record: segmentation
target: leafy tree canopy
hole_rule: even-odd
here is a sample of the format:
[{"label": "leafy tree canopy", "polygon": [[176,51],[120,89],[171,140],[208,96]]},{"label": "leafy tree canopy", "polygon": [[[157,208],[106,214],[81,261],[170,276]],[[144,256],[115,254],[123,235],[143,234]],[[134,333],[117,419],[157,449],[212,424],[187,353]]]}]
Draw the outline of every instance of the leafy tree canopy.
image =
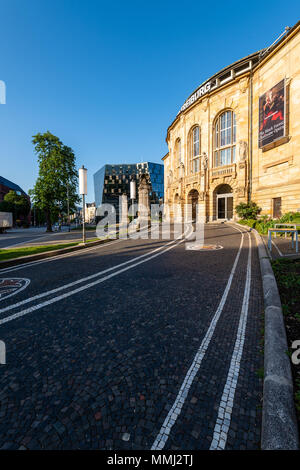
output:
[{"label": "leafy tree canopy", "polygon": [[39,172],[34,188],[30,191],[34,204],[40,209],[45,211],[47,222],[47,231],[51,231],[52,220],[55,220],[58,214],[67,213],[68,202],[70,211],[75,210],[75,205],[79,200],[77,193],[78,178],[75,163],[75,154],[71,148],[63,144],[59,138],[48,131],[43,134],[39,133],[34,136],[32,141],[38,158]]},{"label": "leafy tree canopy", "polygon": [[19,195],[15,191],[11,190],[4,196],[4,200],[0,204],[0,211],[8,212],[12,212],[13,214],[14,221],[22,216],[25,217],[29,214],[30,210],[30,202],[23,194]]}]

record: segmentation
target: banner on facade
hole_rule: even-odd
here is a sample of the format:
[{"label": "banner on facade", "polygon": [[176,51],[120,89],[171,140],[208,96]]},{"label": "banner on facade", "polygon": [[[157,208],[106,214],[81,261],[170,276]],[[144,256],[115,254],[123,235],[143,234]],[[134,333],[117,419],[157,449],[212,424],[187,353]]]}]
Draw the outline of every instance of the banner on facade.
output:
[{"label": "banner on facade", "polygon": [[285,136],[285,107],[286,101],[285,78],[277,84],[259,97],[259,147],[261,148]]}]

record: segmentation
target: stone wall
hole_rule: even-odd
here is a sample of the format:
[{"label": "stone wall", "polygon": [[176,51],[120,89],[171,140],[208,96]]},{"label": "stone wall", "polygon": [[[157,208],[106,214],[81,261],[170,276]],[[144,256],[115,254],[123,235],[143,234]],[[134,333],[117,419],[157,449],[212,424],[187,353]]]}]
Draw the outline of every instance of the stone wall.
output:
[{"label": "stone wall", "polygon": [[[272,198],[282,197],[282,213],[299,210],[300,206],[300,36],[299,32],[285,42],[279,50],[274,52],[266,61],[261,63],[253,78],[253,148],[252,197],[263,209],[263,213],[272,215]],[[258,148],[258,131],[259,97],[279,82],[286,78],[287,106],[287,138],[280,141],[264,150]]]}]

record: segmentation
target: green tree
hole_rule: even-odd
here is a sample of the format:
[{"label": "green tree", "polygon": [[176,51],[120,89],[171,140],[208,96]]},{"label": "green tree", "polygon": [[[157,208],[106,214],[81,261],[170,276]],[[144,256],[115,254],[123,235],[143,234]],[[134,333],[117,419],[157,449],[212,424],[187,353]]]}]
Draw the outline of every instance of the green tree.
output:
[{"label": "green tree", "polygon": [[30,192],[35,206],[45,212],[47,227],[47,232],[52,230],[52,222],[57,219],[58,215],[62,215],[67,212],[68,202],[71,211],[79,200],[77,193],[78,178],[75,163],[75,156],[73,150],[69,147],[64,145],[59,139],[48,131],[43,134],[39,133],[34,136],[32,141],[38,158],[39,168],[39,173],[34,188]]},{"label": "green tree", "polygon": [[0,211],[11,212],[13,213],[14,222],[21,217],[27,217],[30,211],[31,206],[29,200],[22,194],[18,195],[15,191],[11,190],[4,196],[4,200],[0,204]]}]

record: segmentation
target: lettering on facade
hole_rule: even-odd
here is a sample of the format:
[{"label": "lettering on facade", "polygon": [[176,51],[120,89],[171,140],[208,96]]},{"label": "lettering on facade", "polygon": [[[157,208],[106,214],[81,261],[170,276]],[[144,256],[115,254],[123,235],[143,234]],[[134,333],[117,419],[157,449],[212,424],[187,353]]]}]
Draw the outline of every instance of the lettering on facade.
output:
[{"label": "lettering on facade", "polygon": [[186,109],[201,97],[210,91],[211,87],[211,80],[201,87],[187,100],[185,102],[177,114],[178,114]]}]

